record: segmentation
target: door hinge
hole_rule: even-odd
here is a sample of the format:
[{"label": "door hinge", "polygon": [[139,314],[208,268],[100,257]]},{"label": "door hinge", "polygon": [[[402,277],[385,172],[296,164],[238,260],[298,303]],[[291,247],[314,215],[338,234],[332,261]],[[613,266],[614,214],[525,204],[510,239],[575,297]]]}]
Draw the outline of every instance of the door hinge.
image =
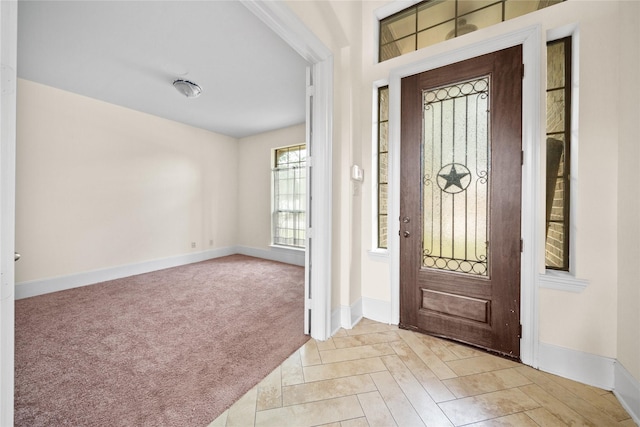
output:
[{"label": "door hinge", "polygon": [[522,253],[524,248],[524,244],[523,239],[520,239],[520,252]]},{"label": "door hinge", "polygon": [[525,66],[523,63],[521,66],[521,78],[524,79],[525,75]]},{"label": "door hinge", "polygon": [[522,338],[522,324],[520,324],[519,327],[518,338]]},{"label": "door hinge", "polygon": [[521,154],[521,167],[524,163],[524,152],[522,149]]}]

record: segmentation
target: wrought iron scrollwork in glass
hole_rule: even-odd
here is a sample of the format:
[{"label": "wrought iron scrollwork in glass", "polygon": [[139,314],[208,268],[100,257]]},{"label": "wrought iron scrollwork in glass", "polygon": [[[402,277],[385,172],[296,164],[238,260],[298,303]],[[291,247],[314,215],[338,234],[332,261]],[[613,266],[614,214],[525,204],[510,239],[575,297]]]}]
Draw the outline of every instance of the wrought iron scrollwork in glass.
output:
[{"label": "wrought iron scrollwork in glass", "polygon": [[423,91],[423,137],[422,158],[423,263],[424,267],[484,276],[488,276],[488,238],[490,161],[489,100],[490,76]]}]

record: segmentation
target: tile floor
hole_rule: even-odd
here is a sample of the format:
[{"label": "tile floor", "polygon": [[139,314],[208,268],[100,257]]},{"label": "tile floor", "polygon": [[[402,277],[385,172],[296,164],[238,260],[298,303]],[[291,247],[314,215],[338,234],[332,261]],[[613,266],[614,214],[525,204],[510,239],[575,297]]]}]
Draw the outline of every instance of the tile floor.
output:
[{"label": "tile floor", "polygon": [[311,340],[209,425],[214,426],[332,426],[338,427],[385,426],[604,426],[632,427],[636,425],[611,392],[588,386],[538,371],[526,366],[454,343],[364,319],[351,330],[341,330],[332,338],[324,342]]}]

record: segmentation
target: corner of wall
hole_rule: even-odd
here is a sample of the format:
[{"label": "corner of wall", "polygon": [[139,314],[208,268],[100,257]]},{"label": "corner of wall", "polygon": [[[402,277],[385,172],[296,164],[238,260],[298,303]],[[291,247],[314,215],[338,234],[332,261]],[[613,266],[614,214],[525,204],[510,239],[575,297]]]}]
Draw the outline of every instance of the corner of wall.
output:
[{"label": "corner of wall", "polygon": [[629,413],[636,424],[640,425],[640,381],[634,378],[620,362],[616,361],[614,365],[614,393],[626,411]]}]

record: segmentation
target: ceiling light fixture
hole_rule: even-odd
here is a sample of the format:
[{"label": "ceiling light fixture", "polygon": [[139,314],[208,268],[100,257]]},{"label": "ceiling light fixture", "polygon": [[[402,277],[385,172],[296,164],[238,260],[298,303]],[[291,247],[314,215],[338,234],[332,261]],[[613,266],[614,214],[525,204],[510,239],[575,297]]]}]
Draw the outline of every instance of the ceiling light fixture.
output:
[{"label": "ceiling light fixture", "polygon": [[178,79],[173,82],[173,85],[177,90],[188,98],[195,98],[199,96],[202,92],[202,88],[198,85],[190,81],[181,79]]}]

